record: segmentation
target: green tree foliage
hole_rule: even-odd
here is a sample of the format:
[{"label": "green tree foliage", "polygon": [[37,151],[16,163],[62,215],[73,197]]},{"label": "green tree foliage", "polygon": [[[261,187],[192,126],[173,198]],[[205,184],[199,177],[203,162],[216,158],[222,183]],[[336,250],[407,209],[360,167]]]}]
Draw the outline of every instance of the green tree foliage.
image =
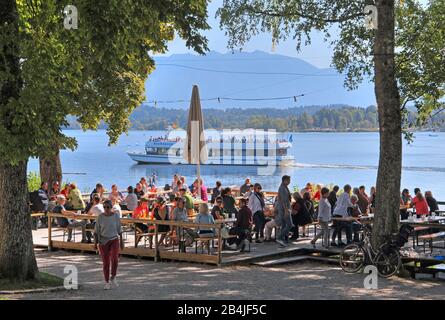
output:
[{"label": "green tree foliage", "polygon": [[[444,26],[444,0],[430,1],[423,7],[418,0],[316,0],[224,0],[224,6],[218,12],[221,18],[221,25],[229,36],[229,48],[241,47],[253,36],[261,32],[271,33],[273,43],[291,37],[296,40],[296,49],[300,50],[301,46],[311,44],[310,32],[317,30],[322,32],[331,44],[334,52],[332,64],[337,70],[346,74],[345,83],[348,88],[353,89],[357,87],[366,75],[374,77],[376,98],[378,107],[380,142],[379,166],[377,178],[376,218],[373,239],[374,244],[379,244],[384,237],[396,231],[398,226],[397,212],[400,189],[402,154],[402,122],[406,127],[408,115],[404,109],[408,102],[414,102],[419,110],[420,119],[429,115],[431,111],[442,107],[441,99],[444,94],[445,74],[442,69],[445,61],[443,51],[445,47]],[[378,21],[375,29],[367,30],[364,21],[364,9],[367,4],[375,5]],[[338,126],[343,129],[349,120],[346,115],[338,119]],[[332,40],[330,32],[338,29],[338,37]]]},{"label": "green tree foliage", "polygon": [[[295,39],[297,52],[302,46],[311,44],[311,31],[316,30],[324,33],[326,41],[333,47],[332,65],[339,71],[346,74],[345,85],[351,89],[357,88],[365,76],[374,77],[373,59],[374,31],[365,29],[363,10],[366,4],[376,4],[371,0],[339,0],[335,1],[289,0],[285,1],[267,0],[224,0],[224,6],[217,12],[221,18],[221,26],[229,37],[229,47],[233,49],[244,46],[251,38],[261,32],[271,33],[274,43],[290,38]],[[445,0],[430,1],[426,5],[417,0],[396,0],[396,76],[401,97],[404,123],[405,129],[411,125],[407,104],[416,105],[419,114],[417,125],[427,122],[435,111],[445,108],[443,101],[445,94],[445,12]],[[330,37],[334,29],[338,37]]]},{"label": "green tree foliage", "polygon": [[[149,55],[167,51],[167,43],[176,33],[185,40],[187,46],[202,54],[207,50],[207,40],[198,33],[209,27],[206,21],[208,0],[183,1],[179,0],[97,0],[0,0],[0,172],[0,220],[0,250],[0,276],[21,280],[34,278],[37,273],[37,268],[32,250],[32,239],[27,209],[26,190],[26,163],[29,157],[52,157],[59,148],[76,148],[76,141],[64,135],[61,129],[68,124],[66,116],[74,116],[83,129],[95,129],[102,121],[107,124],[107,130],[111,143],[115,143],[121,133],[129,128],[128,116],[143,100],[144,82],[154,68],[154,61]],[[67,4],[76,5],[78,12],[78,29],[65,30],[63,10]]]},{"label": "green tree foliage", "polygon": [[[173,38],[175,32],[185,39],[188,46],[203,54],[207,48],[206,39],[199,35],[198,30],[207,29],[207,0],[199,0],[192,3],[181,1],[135,1],[131,0],[99,1],[23,1],[16,1],[20,17],[19,32],[14,39],[19,44],[23,85],[19,98],[5,102],[0,114],[0,154],[1,160],[13,162],[26,159],[30,156],[40,156],[53,151],[55,142],[61,147],[75,148],[75,141],[64,136],[59,129],[66,124],[66,115],[73,115],[84,129],[95,129],[103,120],[107,125],[110,140],[113,144],[119,135],[127,130],[129,125],[128,116],[143,100],[145,78],[154,70],[154,61],[148,54],[166,52],[167,42]],[[79,29],[66,30],[63,25],[63,9],[68,3],[78,7],[79,19]],[[8,76],[6,72],[0,75],[0,81]],[[3,38],[9,36],[4,32],[0,32]]]}]

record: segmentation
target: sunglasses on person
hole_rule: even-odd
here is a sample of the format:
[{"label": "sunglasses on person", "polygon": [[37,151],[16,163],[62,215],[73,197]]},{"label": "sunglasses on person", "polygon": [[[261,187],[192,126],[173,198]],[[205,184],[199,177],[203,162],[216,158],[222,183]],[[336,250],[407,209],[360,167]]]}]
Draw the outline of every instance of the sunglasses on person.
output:
[{"label": "sunglasses on person", "polygon": [[104,205],[104,209],[112,209],[112,206],[106,205],[105,207]]}]

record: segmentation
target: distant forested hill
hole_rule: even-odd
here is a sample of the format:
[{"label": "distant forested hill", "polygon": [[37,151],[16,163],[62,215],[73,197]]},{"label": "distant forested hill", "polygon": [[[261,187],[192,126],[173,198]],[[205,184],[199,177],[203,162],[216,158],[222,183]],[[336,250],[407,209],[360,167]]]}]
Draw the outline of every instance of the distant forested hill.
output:
[{"label": "distant forested hill", "polygon": [[[236,128],[273,129],[280,131],[332,130],[338,131],[351,130],[367,130],[378,129],[376,108],[372,106],[365,109],[363,108],[343,106],[311,106],[309,107],[282,109],[265,108],[255,109],[256,108],[242,109],[232,108],[224,110],[212,109],[203,109],[205,127],[215,129],[228,128],[232,129]],[[188,110],[176,109],[160,109],[144,106],[137,109],[131,116],[131,121],[134,129],[159,130],[165,129],[169,125],[175,124],[179,127],[185,128],[188,114]]]},{"label": "distant forested hill", "polygon": [[[366,108],[339,105],[330,106],[309,106],[284,109],[266,108],[251,108],[247,109],[231,108],[225,110],[215,109],[203,109],[205,129],[243,129],[247,128],[262,129],[274,129],[278,131],[372,131],[378,129],[377,109],[374,105]],[[180,128],[185,128],[189,110],[165,108],[156,108],[147,105],[143,105],[135,110],[130,117],[133,130],[164,130],[170,125],[174,125]],[[70,129],[80,129],[74,118],[69,118]],[[414,124],[416,117],[416,112],[409,111],[409,121]],[[101,129],[106,128],[102,124]]]}]

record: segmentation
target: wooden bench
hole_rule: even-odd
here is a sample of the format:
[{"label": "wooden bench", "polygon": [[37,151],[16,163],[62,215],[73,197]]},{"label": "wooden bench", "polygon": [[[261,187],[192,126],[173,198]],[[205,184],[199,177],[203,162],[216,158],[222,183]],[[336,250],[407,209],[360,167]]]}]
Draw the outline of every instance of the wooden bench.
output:
[{"label": "wooden bench", "polygon": [[147,241],[148,239],[149,244],[149,248],[152,249],[153,247],[153,238],[155,234],[154,230],[151,232],[143,232],[139,227],[135,227],[135,243],[134,247],[137,248],[139,243],[141,239],[144,239],[144,247],[146,247]]},{"label": "wooden bench", "polygon": [[200,236],[194,239],[195,245],[195,252],[197,255],[198,251],[199,242],[201,245],[201,253],[204,253],[204,245],[206,245],[208,250],[208,253],[210,256],[211,252],[211,246],[213,249],[214,245],[214,240],[219,238],[215,235],[211,235],[207,236]]},{"label": "wooden bench", "polygon": [[413,232],[413,248],[416,248],[414,247],[419,246],[419,234],[425,231],[430,229],[429,227],[421,226],[415,226]]},{"label": "wooden bench", "polygon": [[444,241],[444,248],[445,246],[445,231],[442,231],[440,232],[429,234],[419,236],[418,239],[424,240],[423,241],[423,248],[424,254],[426,251],[426,245],[427,241],[429,244],[431,254],[433,251],[433,241],[436,239],[442,238]]}]

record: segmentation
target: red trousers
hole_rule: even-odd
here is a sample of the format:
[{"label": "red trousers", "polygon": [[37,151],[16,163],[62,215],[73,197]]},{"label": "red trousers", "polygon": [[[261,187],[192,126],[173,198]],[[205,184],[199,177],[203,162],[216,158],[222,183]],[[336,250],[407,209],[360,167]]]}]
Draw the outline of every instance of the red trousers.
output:
[{"label": "red trousers", "polygon": [[104,277],[106,282],[109,282],[110,276],[110,262],[111,264],[111,276],[113,279],[116,275],[118,266],[119,255],[119,251],[120,247],[119,239],[115,239],[110,241],[109,241],[104,245],[100,244],[99,247],[100,254],[102,258],[103,264],[103,271]]}]

